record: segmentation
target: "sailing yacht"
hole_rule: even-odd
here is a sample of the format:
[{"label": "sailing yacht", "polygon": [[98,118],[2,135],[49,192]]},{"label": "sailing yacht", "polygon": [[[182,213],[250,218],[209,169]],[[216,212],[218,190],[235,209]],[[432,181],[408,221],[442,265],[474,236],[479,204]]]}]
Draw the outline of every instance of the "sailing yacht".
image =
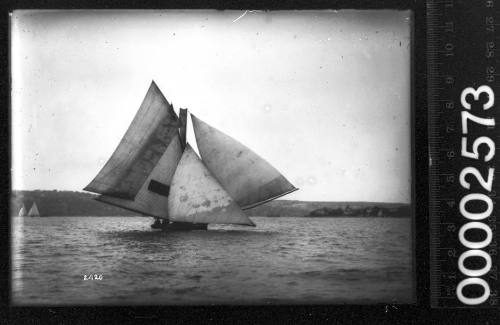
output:
[{"label": "sailing yacht", "polygon": [[30,217],[40,217],[40,214],[38,208],[36,204],[36,202],[34,202],[32,206],[27,215]]},{"label": "sailing yacht", "polygon": [[27,213],[25,205],[23,204],[19,211],[18,215],[19,217],[23,217],[27,216]]},{"label": "sailing yacht", "polygon": [[190,113],[192,124],[200,157],[186,140],[188,110],[180,108],[178,117],[171,104],[167,101],[153,80],[136,115],[118,146],[105,165],[84,190],[100,194],[97,200],[156,218],[156,222],[151,227],[172,230],[207,229],[207,224],[232,224],[255,226],[254,222],[242,211],[260,205],[297,190],[288,180],[266,161],[244,145]]}]

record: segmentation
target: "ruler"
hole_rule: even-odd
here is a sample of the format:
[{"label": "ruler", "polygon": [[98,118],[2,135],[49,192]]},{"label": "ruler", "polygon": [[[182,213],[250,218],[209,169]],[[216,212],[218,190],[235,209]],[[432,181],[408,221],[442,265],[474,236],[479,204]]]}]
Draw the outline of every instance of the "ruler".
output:
[{"label": "ruler", "polygon": [[498,198],[500,179],[500,68],[500,1],[436,0],[427,3],[427,56],[429,176],[430,302],[432,307],[498,307],[499,274],[498,269],[499,254],[498,249]]}]

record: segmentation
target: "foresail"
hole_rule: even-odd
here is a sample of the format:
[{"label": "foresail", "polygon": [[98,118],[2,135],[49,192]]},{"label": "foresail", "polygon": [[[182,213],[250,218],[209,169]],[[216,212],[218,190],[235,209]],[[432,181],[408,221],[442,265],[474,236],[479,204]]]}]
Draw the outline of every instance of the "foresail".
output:
[{"label": "foresail", "polygon": [[244,213],[212,175],[204,165],[188,143],[173,177],[171,189],[168,199],[169,219],[172,221],[198,223],[237,224],[256,226]]},{"label": "foresail", "polygon": [[200,154],[204,163],[210,171],[223,187],[242,209],[247,209],[253,207],[297,190],[291,183],[272,166],[262,158],[245,146],[227,135],[209,125],[191,114],[196,140]]},{"label": "foresail", "polygon": [[178,132],[179,122],[171,104],[170,105],[154,82],[153,81],[135,117],[121,141],[111,157],[98,174],[84,190],[110,196],[128,199],[133,199],[165,151],[168,145]]},{"label": "foresail", "polygon": [[171,142],[162,156],[138,192],[134,200],[129,200],[103,195],[99,196],[97,200],[114,205],[143,214],[163,218],[168,218],[168,198],[171,182],[177,165],[182,155],[182,148],[178,135]]}]

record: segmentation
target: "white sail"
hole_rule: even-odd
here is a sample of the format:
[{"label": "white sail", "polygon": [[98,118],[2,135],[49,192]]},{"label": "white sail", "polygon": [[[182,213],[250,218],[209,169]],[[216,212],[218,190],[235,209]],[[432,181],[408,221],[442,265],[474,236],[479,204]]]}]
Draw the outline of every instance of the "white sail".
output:
[{"label": "white sail", "polygon": [[151,216],[163,218],[168,218],[168,202],[167,198],[171,181],[179,161],[182,155],[182,150],[179,136],[176,136],[171,142],[155,167],[138,192],[134,200],[129,200],[103,195],[98,197],[97,200]]},{"label": "white sail", "polygon": [[169,220],[179,222],[202,223],[236,224],[256,226],[244,213],[214,177],[210,173],[188,143],[173,177],[170,193],[168,200]]},{"label": "white sail", "polygon": [[40,215],[38,208],[36,204],[36,202],[34,202],[31,208],[28,213],[28,216],[33,217],[39,217]]},{"label": "white sail", "polygon": [[220,183],[223,187],[242,209],[250,208],[274,199],[297,190],[291,183],[272,166],[262,158],[245,146],[234,139],[211,126],[191,114],[196,140],[201,157],[204,163],[213,175]]},{"label": "white sail", "polygon": [[134,199],[148,176],[156,165],[171,141],[178,134],[179,122],[171,104],[165,98],[153,81],[135,117],[115,151],[108,161],[98,174],[84,190],[118,198]]},{"label": "white sail", "polygon": [[18,214],[19,217],[22,217],[27,215],[27,212],[24,204],[23,204]]}]

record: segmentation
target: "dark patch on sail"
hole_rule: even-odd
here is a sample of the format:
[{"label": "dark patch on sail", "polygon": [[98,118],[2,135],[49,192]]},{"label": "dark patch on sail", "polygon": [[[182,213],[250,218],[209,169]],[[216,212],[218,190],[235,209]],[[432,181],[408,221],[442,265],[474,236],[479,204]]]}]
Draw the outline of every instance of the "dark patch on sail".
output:
[{"label": "dark patch on sail", "polygon": [[157,194],[168,197],[170,189],[170,186],[167,185],[154,180],[149,181],[148,190]]}]

